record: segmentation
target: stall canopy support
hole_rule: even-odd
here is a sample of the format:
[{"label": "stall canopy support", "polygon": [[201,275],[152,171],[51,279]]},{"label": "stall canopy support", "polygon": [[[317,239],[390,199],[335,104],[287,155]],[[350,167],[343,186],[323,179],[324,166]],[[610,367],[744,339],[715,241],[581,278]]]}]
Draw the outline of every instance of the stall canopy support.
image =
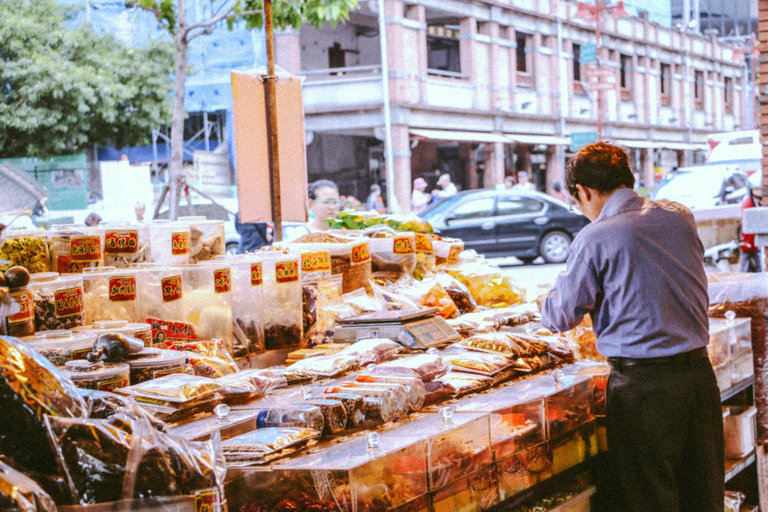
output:
[{"label": "stall canopy support", "polygon": [[270,179],[272,218],[274,225],[274,241],[282,241],[282,226],[280,180],[277,119],[275,62],[272,5],[272,0],[264,0],[264,18],[266,37],[267,74],[264,78],[266,114]]}]

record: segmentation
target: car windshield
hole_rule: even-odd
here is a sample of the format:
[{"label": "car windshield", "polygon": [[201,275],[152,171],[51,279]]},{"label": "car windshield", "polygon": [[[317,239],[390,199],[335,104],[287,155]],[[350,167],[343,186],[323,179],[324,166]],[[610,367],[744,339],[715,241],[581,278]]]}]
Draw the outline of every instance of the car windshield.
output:
[{"label": "car windshield", "polygon": [[715,205],[723,194],[725,185],[732,185],[734,190],[743,185],[737,179],[730,179],[735,183],[728,182],[724,184],[724,180],[734,174],[720,170],[699,169],[694,171],[684,171],[677,174],[657,190],[653,198],[657,200],[666,199],[678,202],[690,207],[694,206]]},{"label": "car windshield", "polygon": [[442,213],[455,203],[455,197],[449,198],[431,205],[418,216],[428,220],[433,217]]}]

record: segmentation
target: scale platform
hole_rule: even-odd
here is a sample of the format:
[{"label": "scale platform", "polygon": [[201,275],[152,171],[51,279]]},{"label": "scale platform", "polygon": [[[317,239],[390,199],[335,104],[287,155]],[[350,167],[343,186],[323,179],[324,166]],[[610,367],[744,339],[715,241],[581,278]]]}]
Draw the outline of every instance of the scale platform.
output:
[{"label": "scale platform", "polygon": [[439,308],[432,308],[425,310],[386,311],[361,315],[337,321],[334,337],[334,342],[341,343],[353,343],[364,339],[385,338],[394,340],[411,349],[425,349],[448,344],[461,340],[461,336],[441,317],[435,315]]}]

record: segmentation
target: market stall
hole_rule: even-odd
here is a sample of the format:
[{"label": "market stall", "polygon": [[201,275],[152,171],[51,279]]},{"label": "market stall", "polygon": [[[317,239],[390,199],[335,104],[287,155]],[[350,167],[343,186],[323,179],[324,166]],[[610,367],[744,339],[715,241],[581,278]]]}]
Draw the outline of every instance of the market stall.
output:
[{"label": "market stall", "polygon": [[[538,309],[504,272],[454,240],[441,238],[418,218],[342,213],[329,233],[316,233],[243,256],[224,256],[219,225],[197,219],[85,229],[64,226],[32,233],[4,232],[2,255],[0,363],[0,444],[0,500],[23,510],[129,510],[338,511],[474,511],[522,506],[530,499],[547,499],[551,507],[587,505],[595,487],[571,485],[575,475],[590,473],[606,446],[603,418],[608,369],[594,349],[594,335],[587,324],[562,335],[540,327]],[[730,315],[711,326],[710,356],[723,391],[745,386],[752,378],[753,318],[741,320]],[[542,496],[547,483],[555,496]]]}]

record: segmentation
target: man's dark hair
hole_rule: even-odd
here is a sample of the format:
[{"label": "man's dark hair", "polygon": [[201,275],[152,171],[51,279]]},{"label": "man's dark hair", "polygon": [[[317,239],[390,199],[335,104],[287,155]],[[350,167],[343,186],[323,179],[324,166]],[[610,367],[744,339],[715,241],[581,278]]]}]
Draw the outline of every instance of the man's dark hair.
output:
[{"label": "man's dark hair", "polygon": [[568,163],[565,170],[565,184],[573,198],[577,197],[577,184],[597,190],[601,194],[609,193],[623,186],[633,189],[635,180],[629,164],[628,154],[620,147],[604,142],[598,142],[582,147]]},{"label": "man's dark hair", "polygon": [[314,182],[310,185],[308,190],[309,198],[313,200],[317,198],[316,195],[317,191],[322,188],[330,188],[338,192],[338,186],[332,181],[325,179],[321,179]]}]

